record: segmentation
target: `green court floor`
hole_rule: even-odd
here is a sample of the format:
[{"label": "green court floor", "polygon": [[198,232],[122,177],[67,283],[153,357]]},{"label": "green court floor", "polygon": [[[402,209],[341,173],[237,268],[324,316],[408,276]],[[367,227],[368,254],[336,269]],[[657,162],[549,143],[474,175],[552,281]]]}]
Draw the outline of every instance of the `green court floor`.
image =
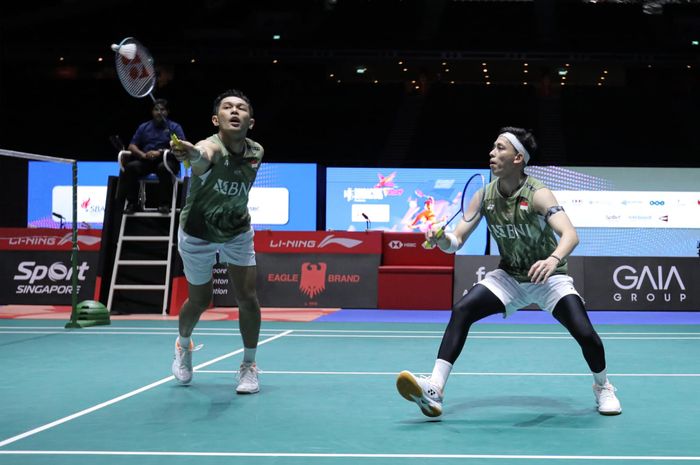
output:
[{"label": "green court floor", "polygon": [[236,371],[241,359],[241,342],[235,322],[202,322],[195,333],[195,342],[205,347],[194,354],[197,371],[190,387],[179,386],[169,374],[177,323],[156,321],[117,321],[108,326],[66,331],[60,321],[0,320],[0,465],[158,464],[428,464],[455,463],[531,464],[672,463],[700,462],[700,326],[603,325],[596,327],[605,343],[611,381],[617,386],[624,413],[618,417],[604,417],[596,413],[591,387],[592,378],[574,340],[557,325],[476,325],[447,385],[442,421],[431,421],[396,393],[395,377],[403,368],[420,373],[431,371],[444,325],[399,323],[264,323],[257,361],[262,372],[260,394],[243,396],[234,393]]}]

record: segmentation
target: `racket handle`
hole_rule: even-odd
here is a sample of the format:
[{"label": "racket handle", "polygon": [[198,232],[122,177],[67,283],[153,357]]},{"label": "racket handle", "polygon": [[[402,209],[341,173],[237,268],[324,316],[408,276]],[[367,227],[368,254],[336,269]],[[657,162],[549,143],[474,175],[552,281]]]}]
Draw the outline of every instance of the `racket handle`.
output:
[{"label": "racket handle", "polygon": [[[179,146],[180,145],[180,141],[176,134],[172,133],[171,132],[171,137],[170,135],[171,140],[175,146]],[[183,163],[185,167],[185,168],[189,169],[191,166],[189,160],[184,160]]]},{"label": "racket handle", "polygon": [[[436,244],[426,240],[422,245],[424,249],[430,249],[434,248]],[[441,238],[444,234],[444,227],[441,227],[436,233],[434,237],[437,239]]]}]

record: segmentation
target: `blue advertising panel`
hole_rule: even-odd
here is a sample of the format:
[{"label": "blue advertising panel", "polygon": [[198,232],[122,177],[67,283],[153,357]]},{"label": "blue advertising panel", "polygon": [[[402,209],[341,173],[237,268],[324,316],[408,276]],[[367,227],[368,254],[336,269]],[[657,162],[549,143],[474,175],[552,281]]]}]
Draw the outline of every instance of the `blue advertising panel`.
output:
[{"label": "blue advertising panel", "polygon": [[[528,174],[544,182],[553,192],[559,204],[563,206],[577,231],[580,242],[572,255],[589,256],[688,257],[700,254],[700,168],[583,167],[534,166],[525,168]],[[498,255],[497,245],[492,239],[491,254]]]},{"label": "blue advertising panel", "polygon": [[[480,173],[488,180],[491,174],[488,169],[367,168],[366,168],[328,168],[326,174],[326,229],[334,230],[362,231],[366,229],[405,232],[423,232],[432,224],[443,224],[459,210],[461,194],[465,183],[473,174]],[[486,248],[486,226],[483,220],[458,254],[463,255],[484,255]],[[458,220],[446,229],[451,230]]]},{"label": "blue advertising panel", "polygon": [[[316,176],[317,164],[262,163],[255,184],[251,190],[249,207],[255,229],[288,230],[316,230]],[[62,226],[69,227],[72,222],[72,165],[31,161],[28,168],[28,227],[58,228]],[[78,162],[78,220],[83,226],[100,229],[103,222],[109,176],[119,176],[118,162]]]}]

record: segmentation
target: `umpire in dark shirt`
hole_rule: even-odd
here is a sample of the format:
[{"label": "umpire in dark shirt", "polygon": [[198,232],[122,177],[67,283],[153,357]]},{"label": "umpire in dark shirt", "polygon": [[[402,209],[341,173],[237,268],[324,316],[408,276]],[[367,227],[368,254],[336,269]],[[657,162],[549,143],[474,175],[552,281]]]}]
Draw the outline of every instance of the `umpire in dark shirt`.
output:
[{"label": "umpire in dark shirt", "polygon": [[[138,128],[132,138],[128,148],[131,153],[123,163],[124,170],[120,174],[117,196],[119,203],[126,199],[124,212],[130,214],[141,210],[138,200],[139,179],[151,173],[156,173],[159,179],[158,194],[158,211],[164,214],[168,213],[170,209],[173,186],[173,180],[165,165],[164,150],[169,149],[170,135],[174,134],[182,140],[186,139],[182,127],[177,123],[168,118],[168,102],[164,99],[157,99],[154,103],[152,110],[152,120],[142,123]],[[168,157],[167,162],[173,173],[179,173],[180,166],[178,161],[173,157]]]}]

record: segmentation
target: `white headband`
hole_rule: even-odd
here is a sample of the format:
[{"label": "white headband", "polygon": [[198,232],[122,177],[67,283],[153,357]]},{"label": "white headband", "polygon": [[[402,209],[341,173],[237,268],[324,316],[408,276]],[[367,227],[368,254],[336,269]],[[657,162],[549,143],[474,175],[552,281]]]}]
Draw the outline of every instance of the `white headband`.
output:
[{"label": "white headband", "polygon": [[528,164],[530,159],[530,154],[521,143],[515,135],[509,132],[504,132],[499,135],[502,136],[509,140],[514,147],[518,153],[522,153],[524,155],[525,163]]}]

